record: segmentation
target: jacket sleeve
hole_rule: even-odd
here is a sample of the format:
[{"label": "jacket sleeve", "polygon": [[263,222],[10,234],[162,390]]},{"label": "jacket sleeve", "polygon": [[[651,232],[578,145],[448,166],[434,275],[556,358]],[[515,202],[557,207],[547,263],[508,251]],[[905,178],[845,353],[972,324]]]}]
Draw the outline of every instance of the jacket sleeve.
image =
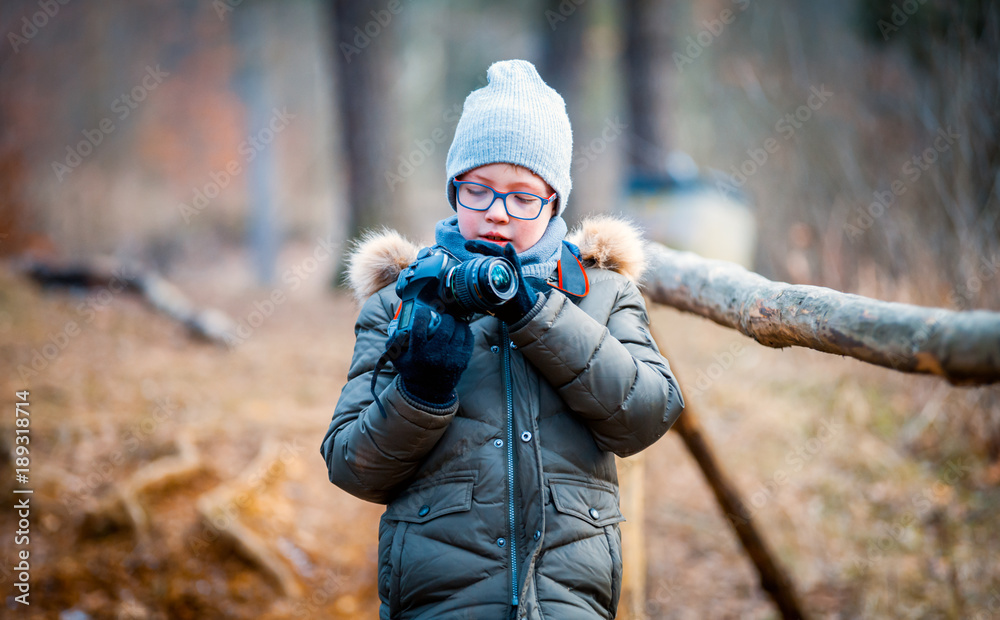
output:
[{"label": "jacket sleeve", "polygon": [[322,443],[321,451],[326,461],[330,481],[354,496],[377,503],[389,503],[400,487],[412,478],[424,457],[443,435],[458,409],[458,402],[445,409],[429,409],[414,402],[400,390],[396,373],[390,362],[379,373],[376,389],[386,414],[384,418],[374,402],[371,390],[371,381],[377,361],[384,351],[392,309],[391,301],[376,293],[363,306],[355,327],[356,341],[347,383],[342,390],[331,423]]},{"label": "jacket sleeve", "polygon": [[[510,335],[513,342],[557,391],[565,403],[586,423],[600,448],[625,458],[651,445],[669,430],[684,408],[684,401],[668,363],[660,354],[648,330],[648,317],[642,295],[634,283],[614,278],[602,278],[592,284],[591,294],[611,301],[606,326],[600,323],[558,291],[553,291],[536,306],[523,325],[514,325]],[[613,293],[603,287],[614,286],[618,291]]]}]

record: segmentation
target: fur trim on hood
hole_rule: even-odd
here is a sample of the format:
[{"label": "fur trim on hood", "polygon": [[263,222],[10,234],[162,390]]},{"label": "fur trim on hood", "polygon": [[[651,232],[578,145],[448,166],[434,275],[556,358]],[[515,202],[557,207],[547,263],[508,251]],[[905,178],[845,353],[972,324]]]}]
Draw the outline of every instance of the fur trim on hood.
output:
[{"label": "fur trim on hood", "polygon": [[402,270],[415,260],[420,247],[393,230],[382,228],[364,233],[360,239],[353,243],[347,257],[347,266],[346,279],[358,303],[362,302],[385,286],[395,281]]},{"label": "fur trim on hood", "polygon": [[645,242],[639,229],[632,223],[624,218],[607,215],[598,215],[586,218],[567,235],[566,239],[579,247],[583,263],[585,267],[617,272],[633,282],[639,283],[646,266]]},{"label": "fur trim on hood", "polygon": [[[584,266],[616,272],[638,284],[646,265],[645,248],[641,233],[635,225],[623,218],[605,215],[588,217],[567,235],[566,240],[579,247]],[[385,228],[365,233],[353,246],[347,257],[348,266],[346,279],[358,302],[362,302],[382,288],[394,282],[402,270],[414,260],[421,246],[410,241],[395,231]]]}]

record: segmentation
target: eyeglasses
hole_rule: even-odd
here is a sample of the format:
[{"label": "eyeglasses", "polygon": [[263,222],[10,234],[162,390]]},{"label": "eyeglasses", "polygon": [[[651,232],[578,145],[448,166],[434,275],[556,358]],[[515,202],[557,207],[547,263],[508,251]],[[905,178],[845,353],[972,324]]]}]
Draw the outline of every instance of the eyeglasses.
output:
[{"label": "eyeglasses", "polygon": [[[496,200],[500,199],[508,216],[515,219],[524,220],[533,220],[540,216],[543,207],[551,202],[558,193],[553,193],[550,197],[546,198],[527,192],[520,191],[501,193],[487,185],[453,179],[453,183],[456,189],[458,203],[465,208],[476,211],[488,211]],[[508,197],[512,198],[511,203],[506,202]]]}]

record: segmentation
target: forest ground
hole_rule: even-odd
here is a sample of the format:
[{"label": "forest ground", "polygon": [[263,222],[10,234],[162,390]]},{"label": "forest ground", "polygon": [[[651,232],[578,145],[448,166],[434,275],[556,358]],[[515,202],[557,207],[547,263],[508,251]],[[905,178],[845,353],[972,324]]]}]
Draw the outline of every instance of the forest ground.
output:
[{"label": "forest ground", "polygon": [[[357,500],[330,484],[318,449],[349,367],[357,307],[347,293],[328,293],[323,270],[276,284],[286,297],[243,343],[230,349],[195,342],[178,326],[126,293],[42,291],[4,264],[0,270],[0,383],[7,413],[0,422],[0,439],[8,450],[14,441],[14,392],[31,391],[31,607],[13,602],[17,519],[9,507],[0,510],[0,582],[7,607],[23,618],[367,618],[377,616],[375,540],[382,507]],[[659,307],[651,311],[653,327],[720,459],[748,502],[753,517],[792,576],[807,610],[816,617],[1000,618],[999,465],[973,449],[977,438],[956,436],[983,415],[984,390],[955,389],[934,378],[911,376],[804,349],[771,350],[700,318]],[[777,616],[699,471],[673,432],[645,452],[645,515],[624,515],[645,525],[648,566],[646,613],[651,618],[771,618]],[[240,256],[220,255],[217,260],[176,271],[171,277],[201,305],[216,307],[245,322],[273,289],[247,289]],[[137,526],[117,499],[155,464],[177,464],[186,440],[194,451],[172,476],[134,495],[148,523]],[[199,519],[197,503],[224,484],[233,491],[215,524]],[[59,351],[35,374],[20,372],[51,342]],[[284,267],[308,266],[309,247],[298,247],[282,257]],[[278,568],[269,572],[253,544],[261,544]],[[13,476],[3,475],[0,491],[12,498]],[[302,589],[299,596],[281,595],[289,583]],[[227,535],[244,531],[250,547]]]}]

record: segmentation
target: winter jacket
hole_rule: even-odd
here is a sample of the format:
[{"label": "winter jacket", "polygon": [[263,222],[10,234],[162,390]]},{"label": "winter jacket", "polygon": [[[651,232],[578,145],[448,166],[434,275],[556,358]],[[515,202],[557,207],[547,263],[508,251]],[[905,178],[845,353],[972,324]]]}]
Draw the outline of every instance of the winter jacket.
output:
[{"label": "winter jacket", "polygon": [[473,356],[456,389],[459,402],[437,411],[417,404],[401,390],[390,362],[379,375],[376,389],[387,415],[383,417],[374,403],[370,387],[374,365],[385,348],[387,327],[399,304],[393,288],[397,273],[415,257],[418,248],[391,232],[365,239],[351,258],[351,281],[359,298],[366,298],[356,324],[357,341],[348,377],[321,448],[332,482],[358,498],[387,505],[378,530],[378,585],[382,619],[505,619],[511,617],[538,619],[614,618],[617,609],[622,572],[619,496],[614,454],[625,458],[645,448],[665,434],[685,406],[676,382],[650,335],[644,300],[636,285],[644,263],[640,236],[628,224],[607,217],[590,221],[568,238],[578,245],[589,282],[589,293],[575,300],[554,289],[545,292],[527,318],[509,329],[491,315],[479,315],[470,322],[475,341]]}]

